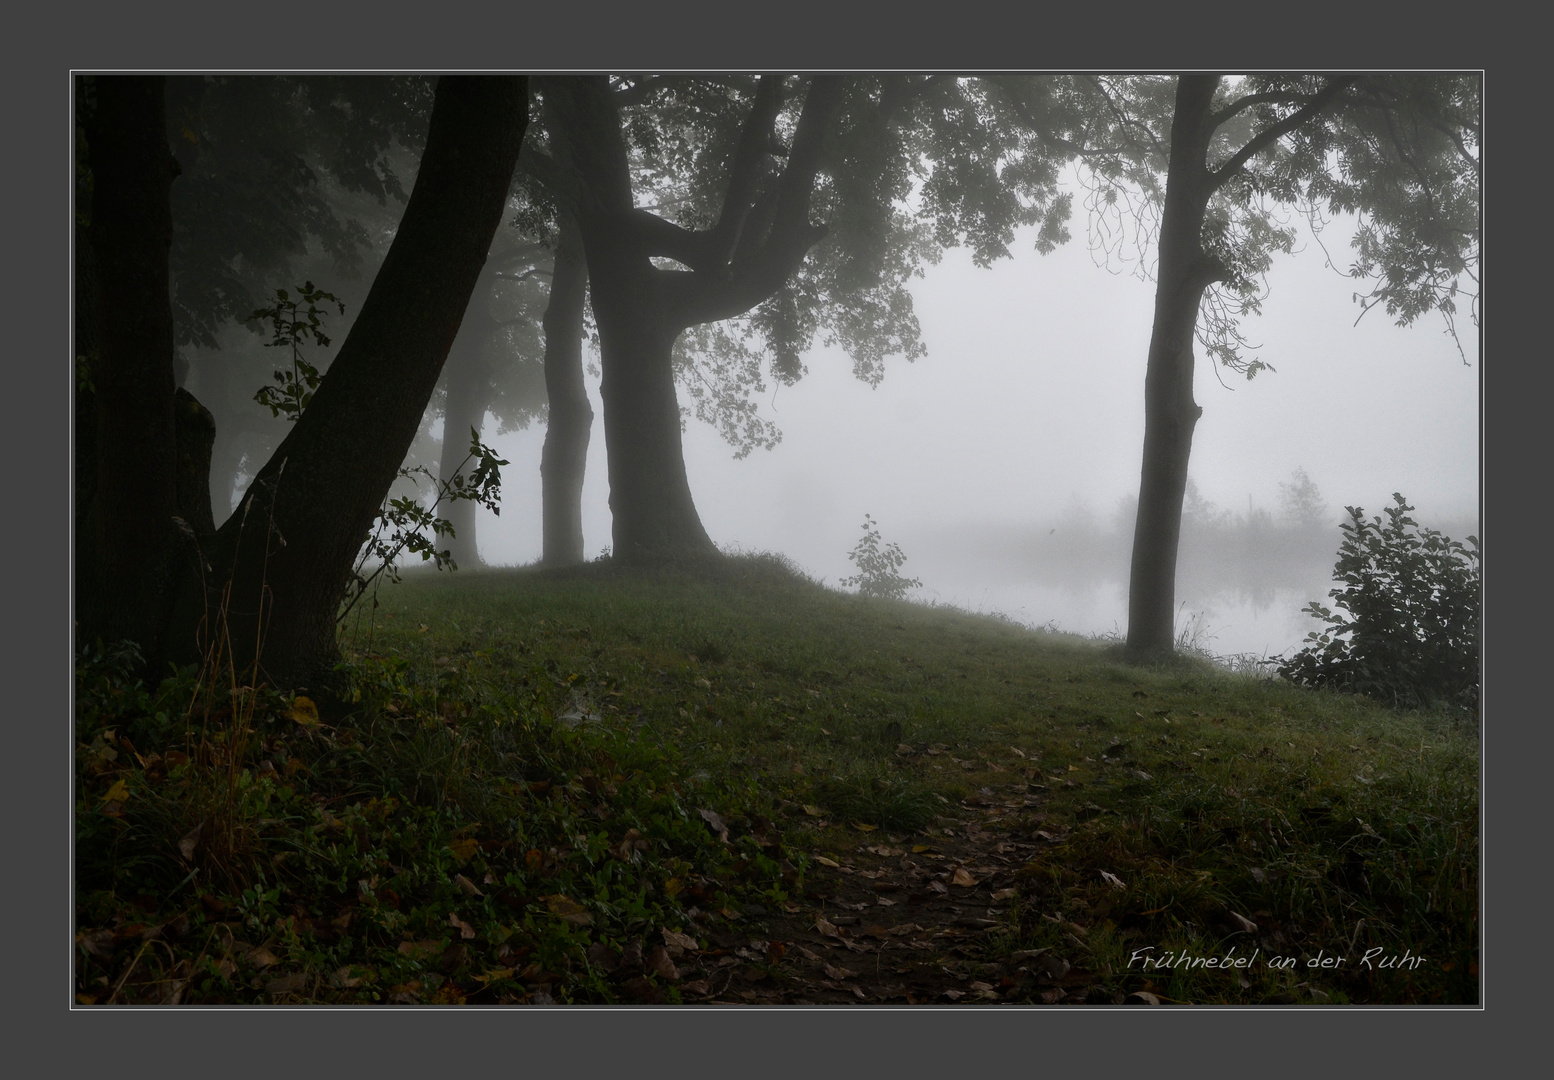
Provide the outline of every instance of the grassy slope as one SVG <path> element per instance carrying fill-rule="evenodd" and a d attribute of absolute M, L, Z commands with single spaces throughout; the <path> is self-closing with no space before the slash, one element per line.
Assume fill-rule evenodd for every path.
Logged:
<path fill-rule="evenodd" d="M 558 575 L 526 571 L 424 576 L 386 593 L 374 644 L 427 665 L 464 655 L 500 667 L 539 661 L 571 681 L 578 715 L 630 716 L 670 741 L 686 775 L 744 779 L 752 810 L 802 822 L 804 803 L 847 821 L 934 830 L 967 811 L 996 819 L 1007 794 L 1035 798 L 1043 831 L 1060 839 L 1025 868 L 1021 899 L 1007 917 L 1007 947 L 1016 950 L 1049 940 L 1061 921 L 1085 926 L 1089 961 L 1121 978 L 1142 946 L 1200 956 L 1263 949 L 1245 988 L 1220 971 L 1156 970 L 1133 982 L 1177 1000 L 1477 1001 L 1477 731 L 1443 715 L 1401 714 L 1364 701 L 1225 674 L 1200 661 L 1152 671 L 1121 665 L 1102 644 L 939 608 L 861 599 L 823 589 L 767 559 L 744 559 L 715 572 L 631 574 L 597 565 Z M 846 830 L 821 829 L 811 841 L 816 852 L 847 847 Z M 1423 965 L 1380 969 L 1380 961 L 1408 953 L 1429 958 Z M 1307 965 L 1318 954 L 1348 958 L 1327 971 Z M 1282 972 L 1262 964 L 1271 954 L 1297 958 Z M 1259 923 L 1257 935 L 1238 934 L 1238 915 Z"/>
<path fill-rule="evenodd" d="M 816 914 L 903 912 L 920 928 L 890 941 L 895 964 L 910 953 L 934 996 L 1009 1000 L 1117 1000 L 1134 991 L 1181 1002 L 1477 1002 L 1478 746 L 1472 725 L 1229 674 L 1199 660 L 1146 670 L 1116 663 L 1106 645 L 943 609 L 841 595 L 758 556 L 698 569 L 629 572 L 598 563 L 560 574 L 526 570 L 413 575 L 383 592 L 376 627 L 346 634 L 351 693 L 319 710 L 265 692 L 215 692 L 189 671 L 151 690 L 110 659 L 83 659 L 77 673 L 77 997 L 83 1003 L 664 1001 L 715 998 L 742 957 L 740 981 L 774 1000 L 854 1000 L 848 986 L 826 997 L 795 957 L 858 942 L 815 939 Z M 1261 962 L 1240 971 L 1144 967 L 1139 957 L 1223 956 L 1230 950 Z M 1359 963 L 1370 949 L 1427 961 L 1388 969 Z M 1073 965 L 1073 977 L 1038 974 L 1053 956 Z M 774 942 L 774 960 L 751 959 L 755 940 Z"/>

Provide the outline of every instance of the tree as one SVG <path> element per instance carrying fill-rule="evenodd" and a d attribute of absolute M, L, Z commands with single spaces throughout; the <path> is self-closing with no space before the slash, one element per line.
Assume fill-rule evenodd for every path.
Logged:
<path fill-rule="evenodd" d="M 134 628 L 148 659 L 197 660 L 219 645 L 241 666 L 254 659 L 271 684 L 287 687 L 328 678 L 336 653 L 335 616 L 355 559 L 405 455 L 450 349 L 505 205 L 527 118 L 526 79 L 448 77 L 439 81 L 420 170 L 393 243 L 358 317 L 312 401 L 250 486 L 242 506 L 214 535 L 199 538 L 200 558 L 148 578 L 136 594 L 172 598 L 152 605 Z M 94 173 L 94 214 L 123 198 L 131 218 L 153 221 L 166 205 L 168 158 L 165 127 L 147 119 L 156 102 L 125 119 L 87 128 Z M 131 330 L 136 386 L 157 384 L 139 397 L 111 383 L 98 391 L 98 415 L 131 417 L 135 409 L 171 413 L 171 336 L 149 325 Z M 165 278 L 159 292 L 149 267 L 167 264 L 164 231 L 131 238 L 151 282 L 144 296 L 116 297 L 102 259 L 98 263 L 100 324 L 106 329 L 131 310 L 156 310 L 159 324 L 171 324 Z M 133 536 L 165 534 L 172 528 L 164 482 L 124 517 Z M 102 636 L 122 628 L 125 596 L 104 589 L 105 603 L 79 609 L 84 637 Z M 88 573 L 110 584 L 125 565 L 129 544 L 111 539 Z M 122 177 L 110 164 L 118 153 L 115 131 L 138 132 L 132 174 Z M 172 431 L 158 423 L 144 449 L 157 462 L 171 456 Z M 130 438 L 103 427 L 99 458 L 130 455 Z M 151 568 L 170 566 L 172 545 L 164 544 Z M 102 219 L 93 216 L 94 243 Z"/>
<path fill-rule="evenodd" d="M 567 154 L 601 346 L 615 554 L 628 560 L 714 552 L 686 485 L 675 384 L 675 346 L 687 329 L 714 354 L 707 394 L 692 390 L 700 414 L 713 416 L 738 450 L 771 442 L 775 431 L 738 402 L 760 378 L 760 363 L 741 340 L 759 341 L 777 380 L 790 383 L 804 373 L 799 357 L 819 329 L 849 349 L 859 377 L 877 382 L 885 354 L 922 354 L 906 280 L 947 241 L 973 238 L 979 263 L 1005 254 L 1015 225 L 1045 221 L 1043 244 L 1060 238 L 1068 204 L 1056 196 L 1053 154 L 1009 154 L 1016 139 L 989 125 L 974 85 L 947 76 L 819 77 L 800 81 L 792 98 L 781 76 L 742 78 L 558 79 L 541 82 L 559 144 Z M 666 183 L 650 190 L 659 212 L 640 206 L 633 167 L 643 162 Z M 903 207 L 920 178 L 930 230 Z M 731 318 L 743 322 L 730 332 L 705 328 Z"/>
<path fill-rule="evenodd" d="M 1145 385 L 1146 431 L 1130 582 L 1127 654 L 1139 660 L 1170 653 L 1173 641 L 1175 571 L 1192 436 L 1202 410 L 1193 399 L 1194 339 L 1223 364 L 1251 377 L 1267 364 L 1245 357 L 1236 319 L 1259 308 L 1262 279 L 1276 250 L 1290 251 L 1295 233 L 1274 220 L 1272 206 L 1294 207 L 1318 222 L 1323 211 L 1360 215 L 1350 276 L 1372 282 L 1361 311 L 1380 305 L 1404 325 L 1428 311 L 1441 312 L 1451 330 L 1464 278 L 1476 283 L 1479 237 L 1479 90 L 1477 76 L 1437 75 L 1364 76 L 1260 75 L 1227 86 L 1218 75 L 1184 75 L 1178 78 L 1075 78 L 1064 95 L 1071 107 L 1047 133 L 1074 153 L 1090 172 L 1092 214 L 1114 220 L 1132 213 L 1137 226 L 1156 240 L 1156 298 Z M 1476 294 L 1470 312 L 1477 323 Z"/>

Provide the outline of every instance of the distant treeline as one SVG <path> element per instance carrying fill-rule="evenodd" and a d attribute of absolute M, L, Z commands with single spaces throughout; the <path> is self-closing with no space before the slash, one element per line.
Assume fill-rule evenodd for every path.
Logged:
<path fill-rule="evenodd" d="M 1328 507 L 1304 470 L 1296 470 L 1290 483 L 1281 483 L 1277 510 L 1259 506 L 1249 497 L 1246 511 L 1231 511 L 1206 500 L 1189 479 L 1184 505 L 1176 588 L 1178 598 L 1223 596 L 1249 602 L 1259 611 L 1272 605 L 1278 591 L 1312 592 L 1308 599 L 1323 599 L 1341 540 L 1341 511 Z M 1127 583 L 1137 501 L 1128 497 L 1105 519 L 1077 498 L 1059 518 L 1039 525 L 981 529 L 974 537 L 957 536 L 956 546 L 963 556 L 1002 567 L 1026 580 L 1053 587 L 1088 586 L 1101 582 Z M 1426 522 L 1457 540 L 1478 531 L 1474 523 L 1465 520 Z"/>

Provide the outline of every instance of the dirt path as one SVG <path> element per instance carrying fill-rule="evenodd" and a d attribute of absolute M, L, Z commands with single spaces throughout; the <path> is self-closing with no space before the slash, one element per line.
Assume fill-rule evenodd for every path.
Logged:
<path fill-rule="evenodd" d="M 1052 949 L 1009 951 L 1009 910 L 1023 886 L 1018 873 L 1043 846 L 1065 840 L 1066 828 L 1048 824 L 1037 797 L 1026 794 L 998 801 L 985 789 L 922 834 L 905 838 L 878 830 L 816 822 L 824 838 L 814 847 L 834 853 L 812 860 L 804 894 L 776 911 L 749 904 L 742 912 L 696 912 L 694 916 L 710 948 L 698 951 L 689 937 L 668 934 L 662 957 L 655 948 L 645 960 L 648 969 L 669 975 L 686 1003 L 762 1005 L 897 1005 L 1001 1002 L 1047 1004 L 1093 1001 L 1099 976 L 1084 969 L 1083 927 L 1063 924 L 1074 947 L 1067 955 Z M 620 983 L 624 998 L 661 1001 L 663 993 L 641 978 Z M 857 840 L 844 851 L 837 839 Z"/>

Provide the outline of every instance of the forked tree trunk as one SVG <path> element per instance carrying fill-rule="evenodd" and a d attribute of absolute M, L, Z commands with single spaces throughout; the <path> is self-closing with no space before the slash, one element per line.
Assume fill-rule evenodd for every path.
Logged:
<path fill-rule="evenodd" d="M 163 77 L 101 76 L 79 85 L 89 96 L 84 112 L 93 187 L 89 221 L 95 295 L 83 298 L 94 311 L 97 355 L 92 367 L 91 415 L 78 417 L 96 429 L 77 444 L 96 456 L 89 483 L 91 504 L 81 514 L 77 539 L 77 621 L 81 639 L 134 640 L 149 658 L 160 651 L 168 609 L 166 581 L 182 546 L 173 519 L 178 509 L 174 405 L 173 326 L 169 296 L 169 256 L 172 238 L 170 188 L 178 169 L 167 142 Z"/>
<path fill-rule="evenodd" d="M 582 359 L 583 319 L 588 280 L 581 236 L 575 217 L 562 213 L 548 304 L 542 320 L 545 339 L 544 369 L 548 401 L 548 418 L 541 465 L 542 491 L 542 563 L 548 567 L 581 564 L 585 556 L 581 501 L 594 414 L 587 394 Z"/>
<path fill-rule="evenodd" d="M 1222 274 L 1222 266 L 1201 249 L 1201 229 L 1213 186 L 1205 159 L 1212 128 L 1210 114 L 1218 76 L 1184 76 L 1179 79 L 1172 129 L 1166 193 L 1160 231 L 1156 300 L 1145 386 L 1146 423 L 1138 510 L 1132 555 L 1126 652 L 1130 659 L 1145 661 L 1169 655 L 1174 647 L 1175 579 L 1188 465 L 1195 425 L 1202 411 L 1193 399 L 1194 339 L 1200 302 L 1205 289 Z"/>
<path fill-rule="evenodd" d="M 665 321 L 667 311 L 656 286 L 656 272 L 646 254 L 619 251 L 607 235 L 597 235 L 588 242 L 589 283 L 604 363 L 601 383 L 612 518 L 613 557 L 629 562 L 653 561 L 667 557 L 715 555 L 717 551 L 698 516 L 684 465 L 681 422 L 672 366 L 672 347 L 682 327 Z"/>
<path fill-rule="evenodd" d="M 676 337 L 687 327 L 741 315 L 776 293 L 827 230 L 809 223 L 808 213 L 825 134 L 840 103 L 842 83 L 838 77 L 818 76 L 812 80 L 783 171 L 768 191 L 770 216 L 763 229 L 753 213 L 781 104 L 782 78 L 763 76 L 742 132 L 721 213 L 714 228 L 692 233 L 635 207 L 629 161 L 616 104 L 604 77 L 577 76 L 545 78 L 544 93 L 575 189 L 567 196 L 575 205 L 587 262 L 591 301 L 600 336 L 604 414 L 614 557 L 633 562 L 718 554 L 700 519 L 687 482 L 671 356 Z M 690 271 L 663 270 L 653 265 L 654 256 L 673 257 Z"/>
<path fill-rule="evenodd" d="M 199 659 L 213 643 L 225 641 L 239 672 L 254 661 L 270 684 L 287 688 L 327 682 L 336 656 L 336 615 L 353 566 L 412 440 L 458 330 L 504 208 L 527 119 L 524 77 L 444 77 L 438 83 L 423 160 L 399 229 L 357 318 L 309 406 L 253 481 L 238 512 L 219 530 L 209 554 L 215 579 L 185 583 L 173 647 L 180 659 Z"/>

